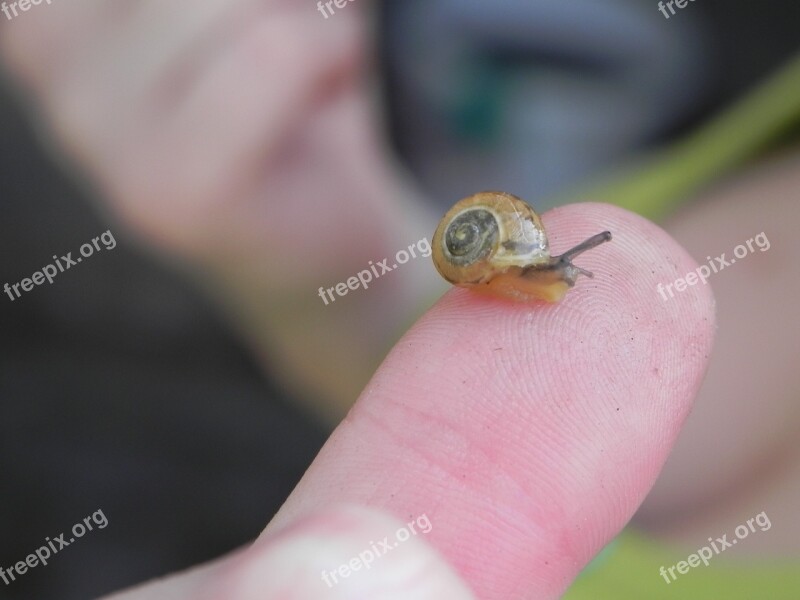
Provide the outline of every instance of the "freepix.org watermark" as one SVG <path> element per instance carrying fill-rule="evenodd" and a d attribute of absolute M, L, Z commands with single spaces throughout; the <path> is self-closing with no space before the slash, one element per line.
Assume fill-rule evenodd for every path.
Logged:
<path fill-rule="evenodd" d="M 367 289 L 370 282 L 408 262 L 413 258 L 417 258 L 417 251 L 423 257 L 430 257 L 432 250 L 431 245 L 427 238 L 423 238 L 414 244 L 409 245 L 407 250 L 401 250 L 396 253 L 394 265 L 388 266 L 389 258 L 385 259 L 375 264 L 369 260 L 368 269 L 364 269 L 355 276 L 348 278 L 345 282 L 341 282 L 329 288 L 319 287 L 318 294 L 325 304 L 329 304 L 329 297 L 331 302 L 335 302 L 334 290 L 339 297 L 347 295 L 351 290 L 355 291 L 361 287 Z"/>
<path fill-rule="evenodd" d="M 707 567 L 710 559 L 736 544 L 740 540 L 747 538 L 750 533 L 755 533 L 756 529 L 754 525 L 758 525 L 762 532 L 768 531 L 772 526 L 767 514 L 763 511 L 754 517 L 747 520 L 745 524 L 738 525 L 734 531 L 736 538 L 731 540 L 727 539 L 727 534 L 713 541 L 711 537 L 707 538 L 711 545 L 702 547 L 695 553 L 689 555 L 685 561 L 680 561 L 676 564 L 667 568 L 661 566 L 659 573 L 668 584 L 676 580 L 675 569 L 680 574 L 687 574 L 689 569 L 699 566 L 701 562 Z"/>
<path fill-rule="evenodd" d="M 330 589 L 340 581 L 336 577 L 347 578 L 353 573 L 362 569 L 368 570 L 375 559 L 384 555 L 395 548 L 401 543 L 407 541 L 412 535 L 417 536 L 417 527 L 424 535 L 431 531 L 432 525 L 427 515 L 424 514 L 395 531 L 394 539 L 390 540 L 388 536 L 376 544 L 370 540 L 369 544 L 370 548 L 360 553 L 333 571 L 322 571 L 321 577 Z"/>
<path fill-rule="evenodd" d="M 46 566 L 53 555 L 83 536 L 89 531 L 93 531 L 93 523 L 99 529 L 104 529 L 109 523 L 101 508 L 79 522 L 74 524 L 71 530 L 72 535 L 68 541 L 64 539 L 67 534 L 63 533 L 53 539 L 46 537 L 45 544 L 26 557 L 24 561 L 20 561 L 6 569 L 0 567 L 0 577 L 7 585 L 16 580 L 16 576 L 20 576 L 40 564 Z"/>
<path fill-rule="evenodd" d="M 352 2 L 355 0 L 328 0 L 324 2 L 321 0 L 317 2 L 317 9 L 324 17 L 326 19 L 335 14 L 334 5 L 338 8 L 341 9 L 347 6 L 348 2 Z"/>
<path fill-rule="evenodd" d="M 3 289 L 12 301 L 21 297 L 20 288 L 25 292 L 30 291 L 34 286 L 43 284 L 45 280 L 51 285 L 55 276 L 69 269 L 92 255 L 96 251 L 102 250 L 98 242 L 102 241 L 105 249 L 110 250 L 116 248 L 116 242 L 112 233 L 108 230 L 100 236 L 93 238 L 91 242 L 83 244 L 79 250 L 82 257 L 72 258 L 72 251 L 59 258 L 53 254 L 54 264 L 48 264 L 39 271 L 34 272 L 30 278 L 25 278 L 14 284 L 5 283 Z"/>
<path fill-rule="evenodd" d="M 761 233 L 734 248 L 733 253 L 734 257 L 727 259 L 725 253 L 713 259 L 707 255 L 708 264 L 701 265 L 694 271 L 688 273 L 683 277 L 665 285 L 659 283 L 657 287 L 658 292 L 664 301 L 674 297 L 673 286 L 676 292 L 681 292 L 701 281 L 706 285 L 708 277 L 736 263 L 736 259 L 743 259 L 749 254 L 755 252 L 754 244 L 760 251 L 764 252 L 770 249 L 770 243 L 765 233 Z"/>
<path fill-rule="evenodd" d="M 677 6 L 680 9 L 686 8 L 689 2 L 693 2 L 696 0 L 670 0 L 665 3 L 663 0 L 658 2 L 658 10 L 661 11 L 665 18 L 669 19 L 671 15 L 666 12 L 668 7 L 670 12 L 673 17 L 676 13 L 675 9 L 673 5 Z"/>
<path fill-rule="evenodd" d="M 19 14 L 18 10 L 24 12 L 28 11 L 32 6 L 41 4 L 44 2 L 49 5 L 51 4 L 52 0 L 20 0 L 12 2 L 3 2 L 0 5 L 0 9 L 9 21 L 11 20 Z"/>

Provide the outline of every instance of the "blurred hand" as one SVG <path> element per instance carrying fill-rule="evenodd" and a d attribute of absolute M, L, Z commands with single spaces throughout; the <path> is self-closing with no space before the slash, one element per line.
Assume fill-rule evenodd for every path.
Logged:
<path fill-rule="evenodd" d="M 657 297 L 656 286 L 697 268 L 691 258 L 663 231 L 626 211 L 598 204 L 570 206 L 548 212 L 543 217 L 557 247 L 569 247 L 602 227 L 613 231 L 614 241 L 583 257 L 581 266 L 596 273 L 594 280 L 582 280 L 560 305 L 516 305 L 456 289 L 450 292 L 407 333 L 374 376 L 346 420 L 337 429 L 276 517 L 254 545 L 192 572 L 115 596 L 115 600 L 150 600 L 196 598 L 236 600 L 348 598 L 469 598 L 467 587 L 482 599 L 528 598 L 541 600 L 558 598 L 581 568 L 624 526 L 653 483 L 684 421 L 701 381 L 711 349 L 714 327 L 713 301 L 708 287 L 696 287 L 666 304 Z M 400 528 L 423 514 L 430 526 L 362 568 L 329 584 L 322 578 Z M 441 557 L 460 575 L 460 582 Z"/>
<path fill-rule="evenodd" d="M 29 90 L 67 154 L 85 170 L 119 217 L 146 240 L 181 256 L 213 278 L 209 286 L 241 315 L 241 329 L 253 338 L 260 351 L 271 356 L 271 366 L 310 396 L 339 400 L 338 414 L 352 401 L 403 322 L 410 317 L 409 300 L 431 284 L 419 282 L 418 269 L 407 268 L 377 292 L 363 293 L 344 308 L 325 308 L 316 289 L 337 283 L 365 268 L 368 258 L 379 260 L 427 235 L 432 227 L 390 170 L 363 84 L 361 14 L 358 5 L 350 5 L 325 20 L 314 5 L 278 0 L 164 0 L 157 2 L 78 0 L 68 3 L 41 4 L 0 26 L 0 49 L 6 65 Z M 337 343 L 321 349 L 320 332 Z M 353 327 L 359 314 L 365 321 L 362 327 Z M 316 335 L 303 338 L 313 326 Z"/>
<path fill-rule="evenodd" d="M 67 4 L 44 5 L 5 25 L 2 37 L 4 55 L 13 71 L 31 86 L 63 145 L 93 176 L 121 216 L 152 242 L 193 256 L 225 251 L 255 253 L 267 276 L 285 287 L 317 287 L 327 274 L 349 258 L 361 259 L 364 246 L 380 250 L 389 229 L 394 227 L 386 185 L 387 174 L 362 96 L 357 66 L 360 56 L 357 10 L 344 11 L 325 21 L 313 8 L 276 0 L 172 0 L 160 3 L 83 0 Z"/>

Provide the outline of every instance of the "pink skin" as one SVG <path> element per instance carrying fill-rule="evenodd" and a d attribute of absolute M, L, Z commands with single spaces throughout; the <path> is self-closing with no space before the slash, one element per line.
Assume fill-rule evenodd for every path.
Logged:
<path fill-rule="evenodd" d="M 543 216 L 556 253 L 603 229 L 612 230 L 614 240 L 580 257 L 580 266 L 595 273 L 595 279 L 582 279 L 561 304 L 512 304 L 453 288 L 396 345 L 273 521 L 254 546 L 196 574 L 210 598 L 326 598 L 355 589 L 358 574 L 328 591 L 320 579 L 320 563 L 332 569 L 365 547 L 369 536 L 353 534 L 359 527 L 341 525 L 342 514 L 329 508 L 343 502 L 378 509 L 404 522 L 426 513 L 433 527 L 427 535 L 414 537 L 414 544 L 430 543 L 447 560 L 480 599 L 557 599 L 584 565 L 625 525 L 650 489 L 675 440 L 701 382 L 711 348 L 714 329 L 713 300 L 709 286 L 692 287 L 666 303 L 657 295 L 657 283 L 672 281 L 697 267 L 694 261 L 662 229 L 631 213 L 604 204 L 563 206 Z M 426 579 L 447 578 L 449 570 L 433 557 L 430 570 L 414 571 L 407 585 L 424 586 Z M 309 573 L 313 583 L 296 584 L 290 593 L 268 575 Z M 126 595 L 125 599 L 186 597 L 161 593 L 181 579 Z M 401 570 L 403 558 L 399 552 L 369 571 L 370 577 Z M 291 549 L 298 536 L 317 539 L 302 552 Z M 379 540 L 390 530 L 373 525 L 361 525 Z M 332 538 L 356 551 L 330 553 Z"/>
<path fill-rule="evenodd" d="M 605 205 L 579 205 L 553 210 L 544 217 L 554 251 L 570 247 L 603 228 L 613 231 L 614 241 L 580 257 L 580 266 L 596 273 L 593 280 L 583 279 L 560 305 L 520 305 L 484 298 L 463 290 L 452 290 L 396 345 L 345 421 L 337 429 L 270 527 L 333 502 L 353 502 L 383 509 L 401 516 L 426 512 L 435 526 L 429 537 L 482 598 L 556 598 L 578 571 L 627 522 L 655 479 L 689 409 L 704 372 L 713 336 L 713 305 L 709 287 L 693 288 L 666 304 L 657 296 L 656 284 L 672 280 L 695 268 L 695 262 L 658 227 L 630 213 Z"/>

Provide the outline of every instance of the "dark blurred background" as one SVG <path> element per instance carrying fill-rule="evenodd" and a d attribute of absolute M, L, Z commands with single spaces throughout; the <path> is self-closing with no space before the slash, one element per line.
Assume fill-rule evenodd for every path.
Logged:
<path fill-rule="evenodd" d="M 65 531 L 100 509 L 110 524 L 89 533 L 55 555 L 47 565 L 34 567 L 9 585 L 0 582 L 0 598 L 69 600 L 95 596 L 217 556 L 255 538 L 297 482 L 325 439 L 323 429 L 293 408 L 287 396 L 263 378 L 252 359 L 215 310 L 179 273 L 147 256 L 101 215 L 41 150 L 35 134 L 6 87 L 0 91 L 0 198 L 0 283 L 16 283 L 69 251 L 75 260 L 82 245 L 110 228 L 118 246 L 97 253 L 12 302 L 4 292 L 0 309 L 0 567 L 8 568 Z"/>
<path fill-rule="evenodd" d="M 100 508 L 110 525 L 85 535 L 43 567 L 35 567 L 11 585 L 0 584 L 0 598 L 74 599 L 94 596 L 218 556 L 254 538 L 280 505 L 324 441 L 325 429 L 293 407 L 292 399 L 266 379 L 215 307 L 176 270 L 131 243 L 44 151 L 18 100 L 5 85 L 0 88 L 0 284 L 18 282 L 47 264 L 110 228 L 118 244 L 12 302 L 3 292 L 0 311 L 0 568 L 10 566 Z M 509 189 L 541 205 L 563 189 L 690 129 L 759 81 L 800 47 L 797 3 L 787 0 L 761 2 L 698 0 L 667 21 L 652 1 L 394 0 L 383 3 L 378 14 L 378 48 L 393 144 L 422 186 L 443 207 L 477 189 Z"/>
<path fill-rule="evenodd" d="M 391 134 L 400 154 L 444 210 L 456 199 L 484 189 L 509 189 L 542 209 L 552 206 L 557 195 L 567 188 L 687 132 L 749 90 L 800 49 L 800 6 L 788 0 L 770 0 L 756 5 L 746 0 L 693 0 L 666 20 L 654 0 L 494 0 L 387 0 L 381 15 L 382 61 L 386 68 Z"/>

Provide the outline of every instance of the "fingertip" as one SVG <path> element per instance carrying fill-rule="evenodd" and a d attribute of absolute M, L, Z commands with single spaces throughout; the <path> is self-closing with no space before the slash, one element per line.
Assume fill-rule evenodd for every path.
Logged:
<path fill-rule="evenodd" d="M 561 207 L 542 215 L 554 255 L 608 229 L 614 239 L 576 257 L 577 265 L 596 274 L 594 278 L 581 278 L 560 303 L 516 303 L 453 288 L 401 339 L 373 378 L 345 422 L 337 430 L 282 511 L 285 517 L 317 506 L 319 497 L 361 502 L 397 513 L 427 512 L 438 526 L 429 537 L 482 598 L 557 598 L 574 576 L 628 521 L 652 485 L 673 444 L 702 379 L 713 340 L 714 299 L 707 285 L 690 286 L 663 301 L 657 287 L 698 268 L 693 259 L 661 228 L 635 214 L 610 205 L 589 203 Z"/>

